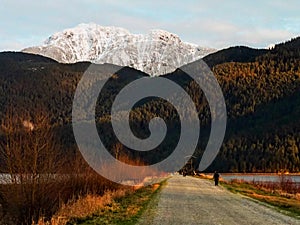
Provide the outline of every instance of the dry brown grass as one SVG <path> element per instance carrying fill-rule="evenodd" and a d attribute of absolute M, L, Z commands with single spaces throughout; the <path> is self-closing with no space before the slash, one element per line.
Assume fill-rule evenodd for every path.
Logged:
<path fill-rule="evenodd" d="M 95 195 L 89 195 L 70 201 L 66 204 L 62 205 L 55 215 L 50 220 L 46 221 L 45 218 L 40 218 L 37 225 L 65 225 L 69 223 L 76 224 L 76 221 L 87 220 L 85 221 L 93 220 L 93 223 L 98 224 L 110 224 L 119 221 L 129 221 L 133 218 L 134 219 L 141 211 L 147 202 L 156 191 L 160 188 L 161 184 L 158 183 L 153 185 L 141 188 L 142 187 L 124 187 L 124 189 L 119 189 L 115 191 L 108 191 L 103 196 Z"/>
<path fill-rule="evenodd" d="M 153 183 L 152 190 L 155 191 L 161 186 L 159 183 L 158 183 L 154 184 Z"/>
<path fill-rule="evenodd" d="M 249 193 L 248 196 L 261 201 L 265 202 L 270 203 L 273 205 L 279 206 L 279 207 L 284 209 L 288 208 L 289 209 L 298 209 L 296 210 L 291 210 L 293 211 L 297 211 L 299 215 L 300 204 L 299 199 L 292 198 L 283 196 L 270 195 L 254 193 Z"/>
<path fill-rule="evenodd" d="M 298 217 L 300 214 L 300 208 L 299 193 L 288 193 L 287 190 L 289 191 L 294 190 L 294 186 L 292 189 L 280 188 L 287 182 L 283 181 L 279 183 L 271 183 L 251 182 L 247 182 L 240 180 L 233 180 L 229 182 L 222 182 L 222 185 L 231 191 L 235 193 L 239 193 L 258 200 L 272 205 L 278 208 L 278 209 L 286 211 L 290 215 Z"/>
<path fill-rule="evenodd" d="M 0 171 L 9 174 L 7 184 L 0 186 L 0 224 L 6 224 L 13 225 L 20 224 L 24 225 L 37 224 L 64 224 L 67 218 L 72 217 L 81 217 L 89 214 L 100 208 L 112 199 L 123 193 L 122 186 L 106 179 L 97 174 L 84 160 L 76 146 L 70 146 L 70 149 L 66 150 L 57 134 L 56 128 L 52 126 L 47 113 L 38 108 L 36 112 L 29 112 L 25 110 L 16 111 L 11 107 L 7 113 L 6 117 L 0 120 L 0 158 L 3 159 L 3 166 L 1 163 Z M 142 169 L 128 171 L 123 168 L 114 167 L 114 170 L 123 171 L 123 173 L 119 180 L 131 180 L 135 179 L 139 182 L 144 182 L 143 178 L 147 177 L 148 173 Z M 144 165 L 142 161 L 138 159 L 134 161 L 127 156 L 122 155 L 122 145 L 116 145 L 114 151 L 117 159 L 131 165 Z M 111 173 L 115 174 L 110 165 L 107 170 L 107 174 Z M 132 190 L 140 188 L 142 185 L 133 188 Z M 154 170 L 152 174 L 158 174 Z M 47 223 L 43 221 L 51 221 Z"/>
<path fill-rule="evenodd" d="M 83 218 L 96 213 L 107 205 L 112 203 L 113 199 L 122 197 L 126 195 L 131 189 L 118 189 L 120 190 L 106 192 L 103 196 L 89 194 L 84 197 L 81 197 L 76 200 L 70 200 L 67 204 L 63 204 L 56 214 L 52 217 L 50 221 L 45 221 L 45 218 L 40 218 L 37 225 L 64 225 L 72 218 Z"/>
<path fill-rule="evenodd" d="M 198 177 L 206 179 L 213 179 L 213 175 L 206 174 L 202 173 L 198 174 Z"/>
<path fill-rule="evenodd" d="M 201 173 L 197 175 L 199 176 L 198 177 L 205 179 L 208 179 L 212 180 L 213 178 L 213 174 L 207 174 Z M 220 176 L 219 181 L 223 181 L 225 180 L 221 177 Z"/>

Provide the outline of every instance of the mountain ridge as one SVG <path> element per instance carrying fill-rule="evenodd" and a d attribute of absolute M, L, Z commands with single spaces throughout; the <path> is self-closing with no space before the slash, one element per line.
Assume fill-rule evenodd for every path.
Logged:
<path fill-rule="evenodd" d="M 89 61 L 95 63 L 110 63 L 122 66 L 128 66 L 140 70 L 153 76 L 169 73 L 186 64 L 199 59 L 208 54 L 217 51 L 209 48 L 204 48 L 194 44 L 183 42 L 178 35 L 162 30 L 151 30 L 146 34 L 133 34 L 124 28 L 116 27 L 106 27 L 91 23 L 89 24 L 80 24 L 76 27 L 63 30 L 52 35 L 45 41 L 43 45 L 30 47 L 23 49 L 22 52 L 37 54 L 51 58 L 61 63 L 72 63 L 84 61 Z"/>

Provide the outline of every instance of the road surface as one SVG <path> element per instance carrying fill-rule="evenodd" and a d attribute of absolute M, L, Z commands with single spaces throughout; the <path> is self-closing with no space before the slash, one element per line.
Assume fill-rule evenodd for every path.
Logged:
<path fill-rule="evenodd" d="M 150 204 L 138 223 L 140 225 L 215 225 L 290 225 L 300 225 L 300 220 L 284 215 L 272 208 L 251 200 L 246 197 L 232 193 L 220 186 L 215 187 L 211 181 L 190 177 L 183 177 L 179 175 L 175 175 L 168 180 L 166 185 Z"/>

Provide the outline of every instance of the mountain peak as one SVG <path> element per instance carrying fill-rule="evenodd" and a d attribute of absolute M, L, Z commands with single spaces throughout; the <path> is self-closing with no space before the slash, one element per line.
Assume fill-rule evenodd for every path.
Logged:
<path fill-rule="evenodd" d="M 66 29 L 50 36 L 42 45 L 28 48 L 21 50 L 24 52 L 37 54 L 49 57 L 63 63 L 73 63 L 83 61 L 88 61 L 96 63 L 110 63 L 122 66 L 129 66 L 147 73 L 153 76 L 169 73 L 181 66 L 199 59 L 206 55 L 216 50 L 202 47 L 182 41 L 177 35 L 164 30 L 155 29 L 150 31 L 146 34 L 133 34 L 123 28 L 111 26 L 107 27 L 92 23 L 82 23 L 73 28 Z"/>

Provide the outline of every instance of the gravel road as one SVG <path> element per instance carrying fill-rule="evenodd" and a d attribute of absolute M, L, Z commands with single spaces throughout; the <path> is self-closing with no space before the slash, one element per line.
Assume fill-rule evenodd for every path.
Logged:
<path fill-rule="evenodd" d="M 138 223 L 140 225 L 196 225 L 271 225 L 300 225 L 300 220 L 295 219 L 280 213 L 272 208 L 251 200 L 246 197 L 232 193 L 220 186 L 215 187 L 211 181 L 190 177 L 183 177 L 179 175 L 175 175 L 168 180 L 166 185 L 155 199 L 151 202 Z"/>

